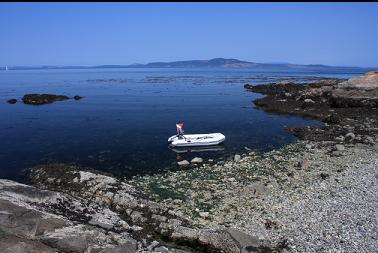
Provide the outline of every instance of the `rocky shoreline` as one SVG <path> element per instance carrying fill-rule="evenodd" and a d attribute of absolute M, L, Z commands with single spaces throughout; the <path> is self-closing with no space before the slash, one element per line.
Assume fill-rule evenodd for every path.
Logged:
<path fill-rule="evenodd" d="M 254 102 L 257 107 L 271 112 L 300 115 L 320 119 L 325 125 L 319 128 L 289 128 L 300 140 L 281 149 L 263 153 L 252 152 L 235 156 L 234 160 L 216 162 L 199 159 L 178 171 L 161 174 L 140 176 L 122 180 L 85 168 L 61 164 L 52 164 L 37 166 L 32 169 L 30 175 L 32 187 L 7 180 L 0 180 L 0 252 L 7 252 L 336 252 L 374 252 L 378 247 L 378 143 L 378 89 L 377 72 L 370 72 L 361 78 L 346 80 L 329 79 L 306 84 L 281 83 L 255 86 L 246 84 L 246 89 L 268 95 Z"/>

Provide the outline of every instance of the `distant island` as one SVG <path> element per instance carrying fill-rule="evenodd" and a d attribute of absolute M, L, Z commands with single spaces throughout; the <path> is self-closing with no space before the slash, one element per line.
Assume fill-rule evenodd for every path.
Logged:
<path fill-rule="evenodd" d="M 229 68 L 256 69 L 273 68 L 286 69 L 292 69 L 315 70 L 331 70 L 333 69 L 338 70 L 345 69 L 350 70 L 354 70 L 371 69 L 369 68 L 354 67 L 336 66 L 331 66 L 319 64 L 313 64 L 307 65 L 284 63 L 258 63 L 240 60 L 236 59 L 215 58 L 208 60 L 190 60 L 184 61 L 162 62 L 153 62 L 145 64 L 116 65 L 109 65 L 87 66 L 5 66 L 1 69 L 8 70 L 22 70 L 45 69 L 86 69 L 109 68 Z"/>

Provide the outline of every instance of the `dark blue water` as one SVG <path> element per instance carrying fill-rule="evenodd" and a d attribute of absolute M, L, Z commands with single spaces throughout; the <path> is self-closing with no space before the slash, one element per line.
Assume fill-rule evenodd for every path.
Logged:
<path fill-rule="evenodd" d="M 273 69 L 263 71 L 241 70 L 199 69 L 93 69 L 91 70 L 46 70 L 4 71 L 0 72 L 0 177 L 16 179 L 23 169 L 46 162 L 63 162 L 89 166 L 119 175 L 131 175 L 155 172 L 175 164 L 178 158 L 190 159 L 195 156 L 211 158 L 227 157 L 243 151 L 245 147 L 262 151 L 273 149 L 294 141 L 296 139 L 284 130 L 284 126 L 296 126 L 319 125 L 317 121 L 303 119 L 299 117 L 279 116 L 255 109 L 252 101 L 261 95 L 246 92 L 242 86 L 246 83 L 263 83 L 281 81 L 302 81 L 315 80 L 321 76 L 332 77 L 352 77 L 361 73 L 336 73 L 280 72 Z M 186 133 L 222 132 L 227 138 L 220 150 L 183 153 L 179 155 L 167 147 L 167 138 L 175 133 L 175 122 L 184 121 Z M 20 99 L 25 93 L 46 93 L 61 94 L 70 96 L 79 95 L 85 97 L 80 101 L 70 100 L 39 106 L 25 105 L 20 101 L 12 106 L 5 101 L 12 98 Z"/>

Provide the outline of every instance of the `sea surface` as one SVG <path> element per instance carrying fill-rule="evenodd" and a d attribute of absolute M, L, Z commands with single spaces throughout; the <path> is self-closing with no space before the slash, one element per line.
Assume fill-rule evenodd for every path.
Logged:
<path fill-rule="evenodd" d="M 323 77 L 332 77 L 347 78 L 360 75 L 366 71 L 327 71 L 311 72 L 294 70 L 286 71 L 271 69 L 257 70 L 235 69 L 125 69 L 12 70 L 0 72 L 0 178 L 19 179 L 24 170 L 38 164 L 53 162 L 62 162 L 92 167 L 119 176 L 132 176 L 138 174 L 153 173 L 168 169 L 175 169 L 176 162 L 181 159 L 190 159 L 197 156 L 207 159 L 228 159 L 237 153 L 245 152 L 246 148 L 258 151 L 267 151 L 295 141 L 295 137 L 283 129 L 288 126 L 318 126 L 322 124 L 318 121 L 291 116 L 274 115 L 254 108 L 253 100 L 262 96 L 244 90 L 243 85 L 247 83 L 256 84 L 284 81 L 313 81 Z M 199 133 L 222 132 L 226 137 L 225 144 L 209 150 L 191 149 L 172 150 L 168 147 L 167 138 L 175 134 L 177 122 L 185 122 L 185 133 Z M 44 93 L 61 94 L 69 96 L 79 95 L 85 98 L 77 102 L 73 99 L 40 106 L 26 105 L 21 102 L 22 96 L 28 93 Z M 12 105 L 5 102 L 12 98 L 19 99 L 18 103 Z"/>

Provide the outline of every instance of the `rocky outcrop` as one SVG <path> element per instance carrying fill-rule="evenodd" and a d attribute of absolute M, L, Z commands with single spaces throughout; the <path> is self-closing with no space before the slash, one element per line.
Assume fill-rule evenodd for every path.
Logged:
<path fill-rule="evenodd" d="M 298 115 L 318 119 L 326 124 L 322 127 L 299 127 L 289 128 L 287 129 L 302 139 L 316 141 L 332 141 L 341 136 L 345 136 L 348 132 L 352 131 L 359 137 L 347 142 L 357 143 L 358 142 L 365 143 L 367 138 L 378 134 L 378 94 L 377 71 L 368 73 L 364 76 L 347 80 L 335 79 L 329 79 L 313 82 L 315 83 L 277 83 L 255 86 L 247 84 L 245 87 L 249 91 L 267 94 L 267 96 L 255 100 L 254 102 L 257 107 L 267 111 L 282 114 Z"/>
<path fill-rule="evenodd" d="M 371 71 L 360 77 L 352 78 L 337 85 L 338 90 L 339 89 L 343 89 L 348 90 L 348 89 L 369 90 L 373 90 L 378 88 L 378 71 Z"/>
<path fill-rule="evenodd" d="M 67 100 L 70 98 L 67 96 L 63 95 L 43 94 L 27 94 L 23 96 L 22 100 L 24 104 L 37 105 L 49 104 L 58 101 L 62 101 Z"/>
<path fill-rule="evenodd" d="M 127 232 L 127 223 L 120 218 L 117 214 L 107 209 L 91 203 L 82 199 L 51 191 L 39 189 L 7 180 L 0 180 L 0 235 L 2 238 L 0 245 L 1 252 L 117 252 L 121 249 L 125 252 L 135 252 L 138 246 L 137 241 L 130 236 Z M 90 225 L 89 221 L 99 216 L 101 216 L 101 222 L 113 225 L 104 229 L 101 225 L 95 224 Z"/>
<path fill-rule="evenodd" d="M 332 102 L 334 107 L 360 107 L 369 106 L 371 107 L 378 106 L 378 71 L 371 71 L 360 77 L 352 78 L 344 82 L 338 84 L 332 92 Z"/>
<path fill-rule="evenodd" d="M 133 252 L 137 251 L 152 252 L 182 252 L 202 251 L 209 252 L 240 252 L 246 247 L 269 247 L 266 241 L 261 241 L 257 238 L 239 231 L 233 230 L 209 228 L 198 228 L 180 212 L 175 212 L 150 200 L 141 192 L 132 186 L 112 177 L 82 170 L 82 168 L 60 164 L 52 164 L 34 167 L 31 172 L 31 180 L 38 188 L 0 179 L 0 237 L 5 238 L 0 244 L 0 249 L 12 250 L 17 248 L 38 249 L 45 249 L 46 253 L 56 250 L 64 252 Z"/>

